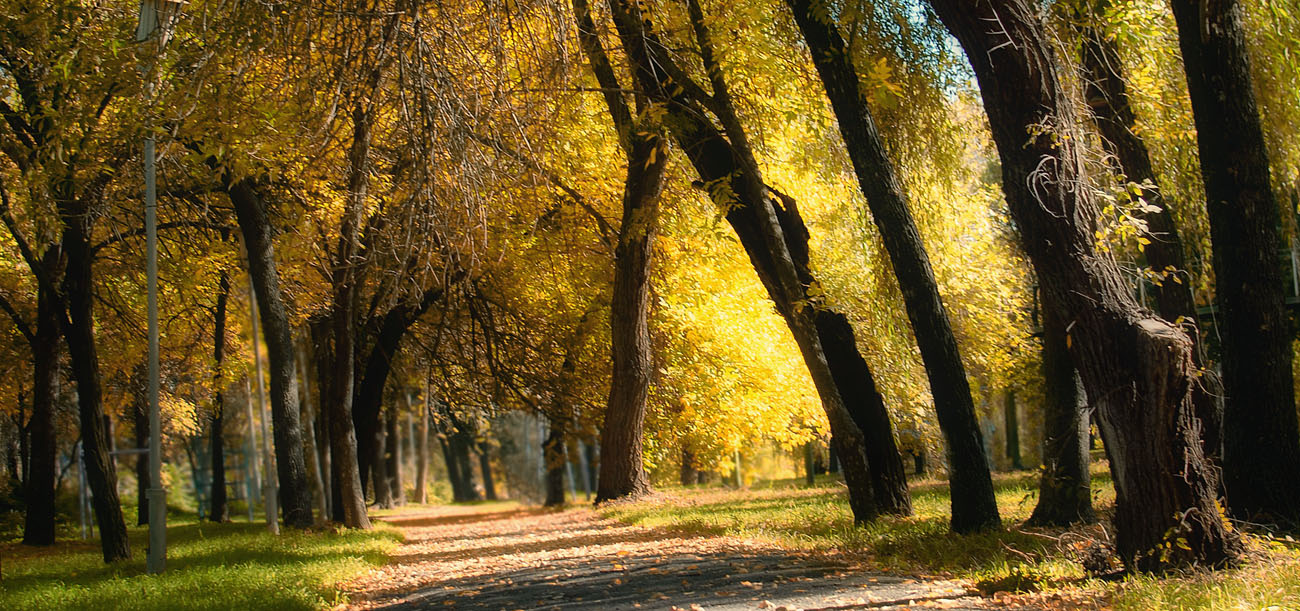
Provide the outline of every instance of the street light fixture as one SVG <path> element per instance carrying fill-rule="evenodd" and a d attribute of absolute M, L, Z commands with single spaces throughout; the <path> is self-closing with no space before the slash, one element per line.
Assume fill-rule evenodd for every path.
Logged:
<path fill-rule="evenodd" d="M 156 77 L 156 65 L 169 38 L 171 27 L 185 2 L 176 0 L 143 0 L 140 5 L 139 21 L 135 37 L 137 42 L 155 41 L 154 53 L 144 73 L 144 90 L 146 111 L 144 151 L 147 290 L 148 334 L 148 381 L 150 434 L 149 451 L 150 488 L 146 492 L 149 511 L 149 542 L 147 558 L 147 573 L 158 574 L 164 570 L 166 554 L 166 492 L 161 483 L 161 446 L 159 400 L 159 343 L 157 293 L 157 243 L 155 145 L 149 108 L 153 101 Z"/>

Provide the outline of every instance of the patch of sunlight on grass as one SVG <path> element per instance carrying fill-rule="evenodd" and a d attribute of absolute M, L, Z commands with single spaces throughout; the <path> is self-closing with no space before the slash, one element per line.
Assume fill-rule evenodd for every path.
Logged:
<path fill-rule="evenodd" d="M 1250 537 L 1251 552 L 1242 567 L 1220 571 L 1206 571 L 1188 572 L 1162 578 L 1146 575 L 1128 577 L 1117 589 L 1112 601 L 1116 609 L 1124 610 L 1169 609 L 1270 609 L 1287 610 L 1300 609 L 1300 550 L 1258 537 Z"/>
<path fill-rule="evenodd" d="M 13 543 L 0 547 L 3 575 L 0 581 L 0 609 L 99 609 L 110 610 L 275 608 L 280 609 L 322 609 L 341 602 L 339 585 L 384 562 L 402 537 L 396 529 L 382 524 L 372 531 L 306 532 L 284 529 L 278 538 L 267 533 L 264 524 L 235 523 L 215 524 L 169 516 L 167 561 L 165 573 L 156 577 L 145 574 L 147 528 L 131 528 L 132 561 L 110 565 L 103 564 L 97 542 L 70 542 L 43 549 L 24 548 Z"/>

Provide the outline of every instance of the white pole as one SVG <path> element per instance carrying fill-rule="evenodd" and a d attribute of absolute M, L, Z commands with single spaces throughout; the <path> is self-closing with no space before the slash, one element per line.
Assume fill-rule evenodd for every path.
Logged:
<path fill-rule="evenodd" d="M 273 534 L 279 534 L 276 476 L 273 470 L 268 429 L 268 416 L 266 408 L 260 353 L 258 316 L 255 290 L 250 274 L 250 298 L 253 341 L 252 340 L 256 379 L 257 397 L 261 419 L 261 427 L 263 466 L 264 471 L 263 482 L 264 505 L 268 529 Z"/>

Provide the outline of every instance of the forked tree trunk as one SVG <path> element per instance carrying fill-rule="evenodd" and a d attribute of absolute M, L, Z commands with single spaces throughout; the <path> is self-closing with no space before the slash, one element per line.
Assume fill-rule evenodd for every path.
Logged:
<path fill-rule="evenodd" d="M 24 464 L 27 475 L 25 482 L 27 509 L 24 518 L 23 544 L 36 546 L 51 545 L 55 542 L 55 501 L 57 462 L 56 434 L 54 424 L 54 403 L 59 352 L 59 300 L 47 287 L 38 287 L 36 328 L 32 340 L 34 389 L 33 393 L 32 414 L 28 425 L 30 433 L 28 460 Z"/>
<path fill-rule="evenodd" d="M 642 437 L 651 372 L 653 367 L 648 325 L 650 269 L 653 248 L 658 229 L 659 199 L 664 186 L 669 144 L 659 134 L 661 127 L 654 119 L 636 120 L 626 103 L 609 61 L 599 41 L 586 0 L 575 0 L 574 5 L 580 40 L 594 75 L 605 90 L 606 105 L 625 156 L 626 163 L 621 222 L 617 238 L 610 318 L 612 378 L 600 439 L 601 456 L 595 503 L 636 496 L 650 492 L 650 483 L 643 464 L 643 441 Z M 638 111 L 643 110 L 644 101 L 638 101 Z M 559 486 L 562 503 L 563 487 L 562 478 Z"/>
<path fill-rule="evenodd" d="M 1300 436 L 1292 374 L 1293 338 L 1285 311 L 1282 270 L 1277 252 L 1279 215 L 1271 185 L 1269 163 L 1253 89 L 1241 5 L 1237 0 L 1171 0 L 1197 129 L 1201 170 L 1205 185 L 1214 264 L 1222 346 L 1225 399 L 1223 426 L 1223 477 L 1229 511 L 1241 519 L 1278 521 L 1291 526 L 1300 525 Z"/>
<path fill-rule="evenodd" d="M 1073 360 L 1080 372 L 1108 450 L 1117 496 L 1115 515 L 1118 552 L 1128 567 L 1142 571 L 1188 564 L 1221 565 L 1240 555 L 1241 541 L 1224 526 L 1215 501 L 1216 475 L 1205 459 L 1192 396 L 1197 391 L 1191 341 L 1179 329 L 1147 313 L 1134 300 L 1112 257 L 1096 247 L 1098 210 L 1091 197 L 1083 167 L 1073 102 L 1063 84 L 1049 34 L 1037 5 L 1025 0 L 930 0 L 942 21 L 963 46 L 976 74 L 1002 163 L 1004 191 L 1023 246 L 1035 267 L 1047 303 L 1055 303 L 1066 322 Z"/>
<path fill-rule="evenodd" d="M 660 67 L 682 73 L 651 28 L 650 21 L 630 2 L 619 0 L 611 3 L 616 27 L 641 91 L 666 107 L 673 135 L 700 177 L 698 185 L 709 193 L 736 232 L 764 286 L 795 337 L 822 401 L 842 458 L 851 505 L 857 522 L 872 520 L 878 512 L 862 433 L 844 402 L 836 382 L 840 364 L 830 366 L 828 359 L 841 353 L 820 338 L 813 309 L 800 306 L 808 301 L 807 288 L 814 280 L 807 266 L 807 234 L 794 202 L 765 185 L 733 106 L 720 70 L 716 69 L 699 6 L 688 5 L 713 89 L 711 107 L 724 113 L 717 117 L 727 131 L 727 138 L 710 122 L 708 112 Z M 900 461 L 890 433 L 886 445 L 895 449 L 893 460 Z M 864 362 L 846 366 L 855 369 Z"/>
<path fill-rule="evenodd" d="M 1080 522 L 1094 522 L 1096 518 L 1091 502 L 1088 441 L 1090 425 L 1085 409 L 1086 402 L 1082 384 L 1070 358 L 1067 343 L 1066 325 L 1054 307 L 1043 307 L 1043 340 L 1042 367 L 1044 382 L 1044 401 L 1042 407 L 1044 421 L 1043 470 L 1040 480 L 1038 501 L 1027 523 L 1036 526 L 1065 526 Z"/>
<path fill-rule="evenodd" d="M 438 439 L 443 455 L 448 475 L 449 482 L 452 488 L 453 502 L 465 502 L 468 498 L 466 491 L 467 486 L 464 480 L 463 471 L 448 436 L 439 435 Z"/>
<path fill-rule="evenodd" d="M 867 104 L 846 46 L 831 18 L 830 5 L 823 0 L 787 0 L 807 43 L 831 104 L 862 192 L 879 231 L 903 295 L 906 309 L 928 377 L 936 411 L 951 457 L 949 473 L 953 529 L 959 533 L 1000 527 L 1000 520 L 969 385 L 953 331 L 917 227 Z M 815 6 L 824 20 L 813 15 Z"/>
<path fill-rule="evenodd" d="M 280 500 L 285 525 L 296 528 L 307 528 L 313 524 L 311 494 L 307 477 L 299 415 L 300 411 L 292 333 L 285 304 L 281 292 L 272 236 L 272 226 L 261 198 L 248 178 L 227 186 L 227 191 L 234 206 L 247 253 L 249 270 L 254 286 L 264 340 L 266 344 L 270 378 L 270 391 L 273 434 Z"/>

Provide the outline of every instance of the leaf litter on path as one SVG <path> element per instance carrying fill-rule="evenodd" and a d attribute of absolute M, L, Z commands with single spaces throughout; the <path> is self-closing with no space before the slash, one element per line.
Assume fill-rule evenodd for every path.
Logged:
<path fill-rule="evenodd" d="M 971 596 L 967 584 L 954 581 L 909 578 L 870 571 L 833 554 L 788 550 L 770 543 L 725 536 L 690 536 L 608 520 L 586 507 L 560 511 L 494 506 L 416 507 L 384 518 L 402 531 L 406 539 L 387 564 L 348 586 L 352 609 L 569 609 L 658 611 L 779 610 L 928 608 L 977 609 L 1014 606 Z"/>

